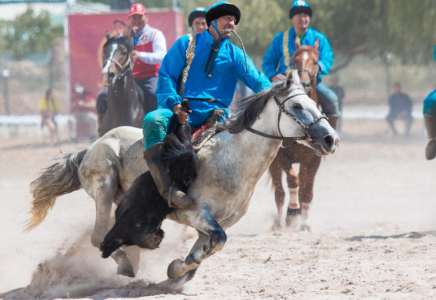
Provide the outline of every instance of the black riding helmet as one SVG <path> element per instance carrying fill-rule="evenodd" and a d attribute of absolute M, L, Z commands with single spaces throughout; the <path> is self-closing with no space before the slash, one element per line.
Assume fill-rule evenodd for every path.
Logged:
<path fill-rule="evenodd" d="M 214 20 L 226 15 L 231 15 L 235 17 L 236 21 L 235 26 L 239 23 L 241 17 L 241 13 L 238 7 L 226 1 L 219 1 L 210 7 L 209 11 L 206 14 L 206 21 L 208 26 L 210 27 L 211 22 Z"/>
<path fill-rule="evenodd" d="M 195 8 L 190 14 L 188 18 L 188 21 L 189 27 L 192 27 L 193 21 L 197 18 L 206 18 L 207 9 L 202 7 L 197 7 L 199 8 Z"/>
<path fill-rule="evenodd" d="M 306 1 L 302 0 L 295 0 L 289 12 L 289 18 L 292 19 L 294 15 L 302 13 L 309 15 L 309 17 L 312 17 L 312 10 L 308 3 Z"/>

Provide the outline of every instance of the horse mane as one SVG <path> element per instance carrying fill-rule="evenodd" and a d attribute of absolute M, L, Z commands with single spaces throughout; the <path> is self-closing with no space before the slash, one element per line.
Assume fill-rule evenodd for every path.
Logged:
<path fill-rule="evenodd" d="M 124 45 L 127 49 L 130 54 L 131 48 L 131 46 L 127 38 L 123 36 L 115 36 L 108 39 L 103 46 L 103 49 L 110 45 L 114 43 L 116 43 Z"/>
<path fill-rule="evenodd" d="M 301 46 L 297 49 L 296 49 L 291 58 L 291 62 L 292 61 L 299 55 L 303 52 L 307 51 L 312 52 L 314 52 L 319 58 L 320 53 L 319 50 L 314 50 L 316 49 L 312 46 L 303 45 L 305 46 Z"/>
<path fill-rule="evenodd" d="M 299 84 L 296 88 L 296 84 L 294 83 L 285 86 L 284 84 L 280 83 L 273 86 L 270 90 L 264 91 L 258 93 L 243 99 L 237 101 L 233 104 L 232 117 L 226 121 L 225 126 L 231 134 L 235 134 L 241 132 L 252 125 L 260 115 L 269 99 L 275 96 L 284 96 L 289 94 L 292 90 L 303 88 Z"/>

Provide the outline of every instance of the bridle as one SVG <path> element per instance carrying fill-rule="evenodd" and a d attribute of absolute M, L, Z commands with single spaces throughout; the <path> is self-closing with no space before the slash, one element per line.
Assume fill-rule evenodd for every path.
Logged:
<path fill-rule="evenodd" d="M 305 68 L 304 67 L 300 69 L 296 69 L 298 72 L 300 74 L 304 72 L 306 72 L 308 75 L 310 79 L 310 86 L 312 86 L 314 82 L 318 75 L 319 71 L 319 66 L 318 64 L 314 74 L 311 73 L 310 70 L 309 70 Z M 307 49 L 302 51 L 303 52 L 314 51 L 312 50 Z M 292 59 L 292 64 L 295 65 L 294 61 L 296 60 L 294 59 Z"/>
<path fill-rule="evenodd" d="M 119 73 L 115 76 L 116 80 L 118 80 L 124 77 L 131 69 L 131 60 L 130 53 L 128 53 L 126 62 L 122 65 L 117 61 L 111 58 L 112 56 L 110 57 L 105 61 L 103 65 L 106 65 L 107 62 L 110 61 L 115 64 L 116 68 L 118 69 Z M 108 77 L 108 82 L 106 82 L 110 85 L 109 79 L 109 75 Z"/>
<path fill-rule="evenodd" d="M 271 135 L 256 130 L 250 127 L 245 128 L 251 132 L 261 136 L 273 139 L 282 140 L 290 143 L 285 146 L 281 146 L 284 148 L 288 147 L 292 144 L 299 140 L 313 141 L 312 137 L 310 136 L 309 131 L 310 127 L 319 121 L 323 119 L 328 120 L 327 115 L 323 114 L 317 118 L 307 125 L 302 122 L 290 112 L 284 109 L 284 104 L 291 99 L 298 96 L 303 96 L 301 95 L 307 96 L 305 93 L 295 94 L 287 98 L 280 103 L 280 100 L 275 96 L 273 97 L 279 109 L 278 117 L 277 122 L 277 126 L 280 136 Z M 284 137 L 280 129 L 280 122 L 282 113 L 286 114 L 289 117 L 295 121 L 302 129 L 304 136 L 298 137 Z"/>

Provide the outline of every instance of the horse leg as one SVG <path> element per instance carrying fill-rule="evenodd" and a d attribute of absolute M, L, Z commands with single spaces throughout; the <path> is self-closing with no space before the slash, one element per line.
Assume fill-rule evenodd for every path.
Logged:
<path fill-rule="evenodd" d="M 314 155 L 312 160 L 307 163 L 300 165 L 300 170 L 299 175 L 301 184 L 300 185 L 299 195 L 300 201 L 302 220 L 300 229 L 303 231 L 306 230 L 310 232 L 311 228 L 309 214 L 313 197 L 313 190 L 315 178 L 318 169 L 321 162 L 321 157 Z"/>
<path fill-rule="evenodd" d="M 294 228 L 298 227 L 298 218 L 301 214 L 301 209 L 299 201 L 298 193 L 299 189 L 300 181 L 299 177 L 295 170 L 291 167 L 287 175 L 287 182 L 289 190 L 290 195 L 290 199 L 289 204 L 287 210 L 286 221 L 286 225 Z"/>
<path fill-rule="evenodd" d="M 275 219 L 274 223 L 274 227 L 278 227 L 278 228 L 282 226 L 282 221 L 281 221 L 284 202 L 285 197 L 285 193 L 282 184 L 282 170 L 278 156 L 276 156 L 276 157 L 271 164 L 269 168 L 270 176 L 271 174 L 273 188 L 275 189 L 275 200 L 278 211 L 278 213 Z"/>
<path fill-rule="evenodd" d="M 91 238 L 91 242 L 93 246 L 99 248 L 110 228 L 110 218 L 112 206 L 118 186 L 118 179 L 116 170 L 114 170 L 110 163 L 108 163 L 100 167 L 100 171 L 98 174 L 92 173 L 92 179 L 87 176 L 88 173 L 86 167 L 81 168 L 81 173 L 86 180 L 86 182 L 90 182 L 95 186 L 91 186 L 92 193 L 87 193 L 94 196 L 96 207 L 96 219 L 93 232 Z M 134 277 L 134 272 L 133 267 L 125 251 L 119 248 L 110 255 L 118 265 L 117 270 L 117 274 L 132 277 Z M 87 186 L 83 187 L 88 191 Z"/>
<path fill-rule="evenodd" d="M 194 211 L 192 210 L 186 213 L 188 220 L 192 220 L 191 226 L 195 228 L 199 233 L 199 237 L 185 260 L 177 259 L 172 262 L 168 267 L 167 274 L 169 278 L 178 280 L 183 277 L 185 282 L 192 279 L 196 271 L 202 262 L 209 257 L 223 248 L 226 241 L 227 237 L 224 231 L 215 219 L 206 204 L 202 204 L 198 211 Z"/>

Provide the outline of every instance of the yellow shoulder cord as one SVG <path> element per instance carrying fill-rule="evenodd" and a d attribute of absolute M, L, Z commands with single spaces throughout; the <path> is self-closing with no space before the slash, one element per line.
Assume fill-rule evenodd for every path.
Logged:
<path fill-rule="evenodd" d="M 285 31 L 283 37 L 283 51 L 285 59 L 285 65 L 287 66 L 286 73 L 287 74 L 289 73 L 291 69 L 290 65 L 291 61 L 291 59 L 288 46 L 289 35 L 289 31 Z"/>
<path fill-rule="evenodd" d="M 185 84 L 187 80 L 188 76 L 188 72 L 193 59 L 195 54 L 194 54 L 196 46 L 196 35 L 194 35 L 188 34 L 189 38 L 189 43 L 187 48 L 186 53 L 187 64 L 183 71 L 182 81 L 181 86 L 179 93 L 179 95 L 183 95 L 184 94 Z"/>

